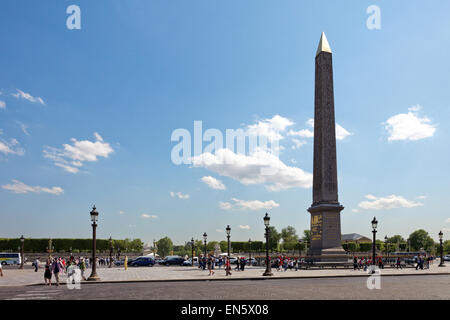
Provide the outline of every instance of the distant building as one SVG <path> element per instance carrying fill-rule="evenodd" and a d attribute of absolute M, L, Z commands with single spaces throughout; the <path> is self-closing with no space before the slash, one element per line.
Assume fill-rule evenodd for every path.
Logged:
<path fill-rule="evenodd" d="M 358 243 L 371 242 L 373 241 L 369 238 L 359 234 L 355 233 L 351 233 L 349 234 L 342 234 L 341 237 L 341 242 L 344 243 Z"/>

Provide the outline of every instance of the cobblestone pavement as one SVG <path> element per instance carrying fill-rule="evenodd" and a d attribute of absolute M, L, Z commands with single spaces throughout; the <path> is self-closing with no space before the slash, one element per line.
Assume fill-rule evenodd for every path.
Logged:
<path fill-rule="evenodd" d="M 126 270 L 117 267 L 109 268 L 97 268 L 97 272 L 102 281 L 124 281 L 173 280 L 198 280 L 221 279 L 254 278 L 264 278 L 262 275 L 264 268 L 258 267 L 252 267 L 248 268 L 244 271 L 232 271 L 232 277 L 226 277 L 223 269 L 215 269 L 215 275 L 209 276 L 207 271 L 200 270 L 196 267 L 164 266 L 156 266 L 154 267 L 130 267 Z M 20 270 L 15 267 L 4 267 L 3 272 L 5 276 L 0 278 L 0 287 L 5 286 L 15 286 L 35 284 L 39 284 L 44 282 L 43 275 L 44 271 L 42 267 L 37 273 L 28 266 L 24 269 Z M 367 275 L 367 273 L 361 270 L 345 269 L 327 269 L 321 270 L 313 269 L 315 270 L 281 271 L 272 270 L 275 278 L 292 277 L 304 278 L 305 277 L 325 277 L 356 276 Z M 399 270 L 388 268 L 381 270 L 381 275 L 397 275 L 440 274 L 450 274 L 450 264 L 446 267 L 438 267 L 436 260 L 430 269 L 418 270 L 414 268 L 408 268 Z M 66 275 L 61 273 L 60 280 L 63 284 L 66 280 Z M 89 269 L 84 273 L 87 278 L 90 274 L 91 270 Z"/>
<path fill-rule="evenodd" d="M 81 284 L 81 288 L 69 290 L 65 285 L 59 286 L 30 286 L 6 287 L 0 288 L 0 299 L 5 300 L 92 300 L 98 299 L 115 300 L 220 300 L 308 300 L 312 299 L 319 300 L 335 299 L 340 300 L 358 300 L 362 299 L 379 300 L 385 300 L 450 299 L 450 277 L 446 275 L 436 275 L 432 276 L 419 275 L 415 276 L 393 276 L 381 278 L 380 289 L 369 290 L 366 285 L 366 278 L 356 277 L 307 279 L 309 278 L 287 279 L 278 278 L 271 280 L 229 280 L 209 282 L 196 281 L 164 282 L 110 283 Z"/>

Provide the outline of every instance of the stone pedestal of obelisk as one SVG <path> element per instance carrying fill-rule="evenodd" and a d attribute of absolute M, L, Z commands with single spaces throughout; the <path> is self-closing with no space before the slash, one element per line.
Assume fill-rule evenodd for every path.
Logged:
<path fill-rule="evenodd" d="M 319 262 L 347 262 L 347 256 L 341 245 L 341 232 L 340 213 L 343 209 L 338 200 L 336 145 L 333 81 L 332 53 L 324 32 L 322 34 L 315 60 L 315 102 L 314 125 L 314 157 L 313 180 L 313 203 L 308 210 L 311 215 L 311 243 L 308 255 Z"/>

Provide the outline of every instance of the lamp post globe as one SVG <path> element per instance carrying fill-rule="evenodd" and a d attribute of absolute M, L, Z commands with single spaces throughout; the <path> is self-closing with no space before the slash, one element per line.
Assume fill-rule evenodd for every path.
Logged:
<path fill-rule="evenodd" d="M 21 248 L 21 262 L 19 268 L 19 269 L 23 269 L 24 265 L 24 243 L 25 239 L 23 235 L 20 238 L 21 245 L 20 250 Z"/>
<path fill-rule="evenodd" d="M 270 231 L 269 227 L 270 223 L 270 218 L 268 214 L 267 212 L 263 218 L 265 227 L 266 248 L 266 269 L 264 273 L 263 272 L 263 276 L 273 276 L 272 272 L 271 271 L 271 265 L 269 257 L 269 237 Z"/>
<path fill-rule="evenodd" d="M 98 216 L 99 214 L 94 205 L 91 211 L 90 210 L 90 215 L 92 224 L 93 232 L 92 256 L 92 261 L 91 266 L 92 264 L 92 270 L 91 274 L 87 280 L 90 281 L 99 281 L 100 279 L 96 271 L 96 229 L 98 220 Z"/>
<path fill-rule="evenodd" d="M 438 235 L 439 235 L 440 245 L 440 262 L 439 267 L 445 267 L 444 259 L 443 254 L 443 234 L 441 230 Z"/>

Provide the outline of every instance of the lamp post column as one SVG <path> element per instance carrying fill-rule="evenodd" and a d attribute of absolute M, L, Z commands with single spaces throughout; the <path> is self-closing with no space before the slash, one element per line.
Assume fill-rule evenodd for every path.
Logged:
<path fill-rule="evenodd" d="M 21 243 L 21 263 L 19 269 L 23 269 L 24 265 L 24 236 L 22 235 L 20 239 Z"/>
<path fill-rule="evenodd" d="M 270 230 L 269 228 L 270 218 L 267 212 L 264 218 L 265 229 L 266 247 L 266 269 L 264 273 L 263 272 L 263 276 L 271 276 L 273 275 L 271 271 L 271 264 L 269 256 L 269 238 Z"/>
<path fill-rule="evenodd" d="M 90 212 L 92 224 L 93 232 L 92 256 L 92 261 L 91 263 L 92 267 L 92 271 L 90 277 L 86 280 L 91 281 L 99 281 L 100 279 L 96 271 L 96 231 L 98 216 L 95 205 L 94 206 L 91 212 Z"/>
<path fill-rule="evenodd" d="M 440 244 L 440 262 L 439 267 L 445 267 L 445 265 L 443 255 L 443 234 L 441 230 L 439 234 Z"/>

